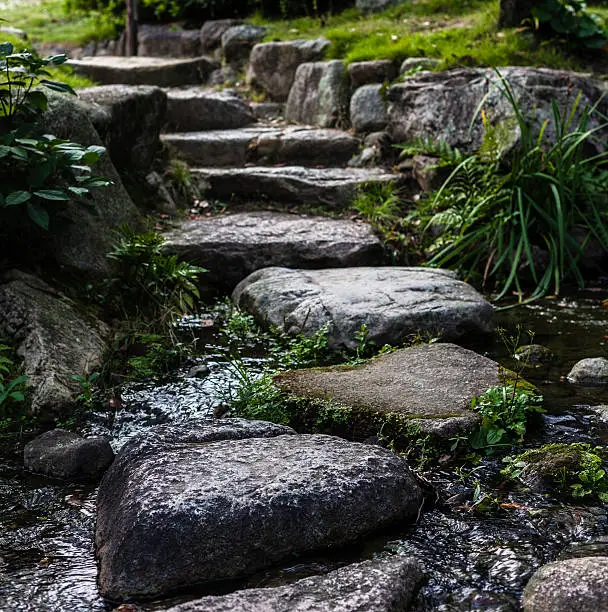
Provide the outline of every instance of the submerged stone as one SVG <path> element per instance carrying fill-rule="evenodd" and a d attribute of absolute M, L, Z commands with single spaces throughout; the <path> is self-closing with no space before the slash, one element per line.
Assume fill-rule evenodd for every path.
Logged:
<path fill-rule="evenodd" d="M 405 461 L 387 450 L 327 436 L 291 435 L 291 429 L 262 422 L 237 420 L 201 421 L 191 425 L 154 428 L 127 443 L 103 479 L 99 490 L 96 538 L 101 594 L 112 599 L 153 596 L 202 583 L 243 577 L 297 553 L 346 544 L 374 530 L 415 516 L 423 496 Z"/>
<path fill-rule="evenodd" d="M 285 612 L 295 610 L 311 612 L 395 612 L 408 609 L 423 575 L 419 565 L 412 557 L 394 556 L 375 559 L 343 567 L 324 575 L 309 577 L 286 586 L 248 589 L 225 595 L 207 597 L 171 608 L 167 612 L 223 612 L 244 611 Z"/>
<path fill-rule="evenodd" d="M 274 382 L 281 389 L 296 397 L 312 400 L 321 400 L 352 411 L 352 421 L 356 422 L 368 414 L 402 418 L 403 430 L 410 424 L 415 424 L 424 432 L 443 438 L 449 438 L 460 433 L 469 433 L 480 421 L 480 416 L 470 408 L 471 400 L 487 391 L 490 387 L 505 384 L 508 373 L 492 360 L 456 345 L 445 343 L 436 343 L 403 349 L 375 358 L 356 366 L 339 366 L 291 371 L 275 377 Z"/>
<path fill-rule="evenodd" d="M 473 287 L 457 279 L 451 271 L 428 268 L 388 267 L 370 267 L 312 270 L 294 270 L 286 268 L 272 267 L 255 272 L 241 282 L 232 293 L 234 301 L 255 316 L 257 320 L 283 328 L 290 334 L 302 333 L 311 336 L 328 324 L 329 345 L 333 348 L 356 348 L 356 334 L 364 323 L 369 330 L 367 339 L 380 346 L 387 344 L 397 345 L 413 334 L 425 333 L 446 339 L 456 338 L 466 334 L 491 332 L 493 328 L 493 308 Z"/>

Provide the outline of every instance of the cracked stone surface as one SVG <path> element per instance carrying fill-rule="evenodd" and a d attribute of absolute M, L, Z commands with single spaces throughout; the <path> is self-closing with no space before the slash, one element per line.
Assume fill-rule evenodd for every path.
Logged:
<path fill-rule="evenodd" d="M 396 345 L 412 334 L 427 333 L 446 339 L 456 338 L 470 333 L 485 333 L 493 331 L 493 307 L 471 286 L 459 280 L 449 271 L 427 268 L 389 267 L 370 267 L 312 270 L 296 270 L 274 267 L 256 271 L 240 283 L 233 292 L 233 299 L 238 305 L 251 313 L 262 323 L 266 322 L 283 328 L 290 334 L 301 332 L 311 336 L 325 325 L 329 325 L 329 343 L 333 348 L 355 347 L 357 343 L 355 334 L 365 323 L 369 330 L 368 340 L 380 346 L 386 343 Z"/>

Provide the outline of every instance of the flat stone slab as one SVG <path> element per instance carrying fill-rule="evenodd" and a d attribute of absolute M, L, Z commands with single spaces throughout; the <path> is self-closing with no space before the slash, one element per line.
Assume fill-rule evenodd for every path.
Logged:
<path fill-rule="evenodd" d="M 180 156 L 191 164 L 214 167 L 243 165 L 249 163 L 260 164 L 295 164 L 303 166 L 329 165 L 334 166 L 346 165 L 359 148 L 360 140 L 345 131 L 329 129 L 317 129 L 297 126 L 277 128 L 260 126 L 241 129 L 233 129 L 167 134 L 163 137 L 164 142 L 176 149 Z"/>
<path fill-rule="evenodd" d="M 261 588 L 242 590 L 228 595 L 207 597 L 171 608 L 167 612 L 221 612 L 248 611 L 280 612 L 293 611 L 320 612 L 392 612 L 408 609 L 423 575 L 419 566 L 413 558 L 404 556 L 395 556 L 376 559 L 343 567 L 328 574 L 306 578 L 289 585 L 272 588 Z"/>
<path fill-rule="evenodd" d="M 471 431 L 480 420 L 479 415 L 468 408 L 472 399 L 486 392 L 490 387 L 504 384 L 509 373 L 493 361 L 472 351 L 450 343 L 433 343 L 399 350 L 373 359 L 355 367 L 340 366 L 293 371 L 278 375 L 274 380 L 279 388 L 299 397 L 326 400 L 341 406 L 374 413 L 393 414 L 410 419 L 421 427 L 422 431 L 448 438 L 458 433 Z"/>
<path fill-rule="evenodd" d="M 200 168 L 192 170 L 193 176 L 203 179 L 210 185 L 210 195 L 218 198 L 229 199 L 233 197 L 237 199 L 264 200 L 314 206 L 324 206 L 333 209 L 349 206 L 352 202 L 359 186 L 365 183 L 399 183 L 399 176 L 378 169 L 348 168 L 309 168 L 301 166 L 269 167 L 258 166 L 243 168 Z"/>
<path fill-rule="evenodd" d="M 189 88 L 171 89 L 167 90 L 167 129 L 179 132 L 187 132 L 205 130 L 234 130 L 255 123 L 257 120 L 249 104 L 230 91 L 220 91 L 199 87 L 187 87 Z"/>
<path fill-rule="evenodd" d="M 250 425 L 238 420 L 205 421 L 193 426 L 155 428 L 127 443 L 103 479 L 99 489 L 96 539 L 101 595 L 118 600 L 128 597 L 151 597 L 198 584 L 246 576 L 294 554 L 347 544 L 374 530 L 416 516 L 423 495 L 404 459 L 382 448 L 354 443 L 325 435 L 291 435 L 288 428 L 260 422 Z M 260 431 L 247 432 L 253 426 Z"/>
<path fill-rule="evenodd" d="M 211 72 L 219 67 L 219 63 L 207 57 L 202 57 L 186 59 L 173 59 L 149 57 L 94 56 L 84 58 L 80 60 L 71 60 L 67 63 L 79 74 L 83 75 L 103 85 L 115 84 L 138 85 L 155 85 L 161 87 L 176 87 L 195 84 L 205 83 Z"/>
<path fill-rule="evenodd" d="M 370 267 L 312 270 L 293 270 L 286 268 L 275 267 L 258 270 L 242 281 L 233 292 L 234 302 L 255 316 L 257 320 L 281 327 L 289 334 L 303 333 L 311 336 L 324 326 L 329 325 L 329 343 L 333 348 L 355 347 L 357 343 L 355 334 L 364 323 L 369 329 L 368 341 L 375 341 L 379 347 L 386 343 L 397 345 L 413 334 L 428 333 L 441 338 L 456 338 L 469 333 L 487 333 L 493 330 L 493 307 L 471 286 L 455 278 L 455 274 L 449 271 L 429 268 L 387 267 Z"/>
<path fill-rule="evenodd" d="M 182 259 L 210 270 L 205 276 L 205 282 L 231 289 L 246 276 L 258 269 L 276 265 L 294 268 L 322 268 L 380 264 L 383 259 L 383 250 L 380 241 L 369 225 L 348 220 L 263 211 L 225 215 L 185 222 L 180 228 L 167 234 L 166 250 Z"/>

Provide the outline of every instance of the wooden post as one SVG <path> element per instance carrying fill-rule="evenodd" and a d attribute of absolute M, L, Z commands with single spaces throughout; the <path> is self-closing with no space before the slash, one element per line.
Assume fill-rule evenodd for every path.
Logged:
<path fill-rule="evenodd" d="M 126 43 L 125 54 L 128 56 L 137 56 L 137 21 L 138 17 L 137 12 L 137 8 L 138 0 L 126 0 Z"/>

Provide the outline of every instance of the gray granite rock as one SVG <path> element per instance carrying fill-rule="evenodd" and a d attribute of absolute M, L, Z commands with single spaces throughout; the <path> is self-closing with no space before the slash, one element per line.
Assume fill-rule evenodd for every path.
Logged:
<path fill-rule="evenodd" d="M 224 33 L 231 28 L 239 25 L 243 22 L 239 19 L 221 19 L 219 20 L 210 20 L 205 22 L 201 28 L 200 33 L 201 45 L 203 52 L 213 52 L 221 47 L 221 40 Z"/>
<path fill-rule="evenodd" d="M 137 35 L 138 42 L 137 55 L 147 57 L 168 57 L 172 58 L 197 57 L 201 55 L 201 39 L 199 30 L 176 29 L 170 24 L 155 25 L 147 24 L 139 24 Z"/>
<path fill-rule="evenodd" d="M 81 89 L 77 92 L 81 99 L 98 105 L 107 110 L 109 118 L 107 122 L 97 120 L 94 125 L 106 144 L 112 162 L 123 173 L 147 173 L 160 147 L 159 133 L 165 122 L 167 107 L 167 95 L 159 87 L 143 86 L 108 85 Z"/>
<path fill-rule="evenodd" d="M 500 79 L 492 69 L 459 69 L 445 72 L 421 72 L 388 89 L 389 113 L 389 132 L 395 142 L 412 141 L 418 137 L 442 139 L 466 152 L 476 151 L 482 141 L 484 131 L 480 115 L 471 123 L 481 101 L 484 100 L 484 111 L 492 124 L 503 122 L 512 125 L 512 138 L 505 151 L 519 142 L 519 131 L 512 107 L 499 88 Z M 549 119 L 545 135 L 550 142 L 555 138 L 555 130 L 552 119 L 552 103 L 554 99 L 561 111 L 571 108 L 579 90 L 582 94 L 577 118 L 586 105 L 592 106 L 603 96 L 604 86 L 586 75 L 542 68 L 518 67 L 500 68 L 501 76 L 509 82 L 522 114 L 526 117 L 534 117 L 534 126 L 537 130 Z M 604 96 L 595 114 L 589 119 L 588 128 L 593 129 L 601 124 L 600 113 L 606 115 L 608 111 L 608 97 Z M 599 143 L 608 139 L 608 128 L 595 134 Z"/>
<path fill-rule="evenodd" d="M 608 359 L 603 357 L 596 358 L 588 358 L 581 360 L 575 364 L 567 376 L 568 381 L 572 383 L 591 385 L 608 385 Z"/>
<path fill-rule="evenodd" d="M 27 470 L 57 478 L 69 480 L 79 480 L 94 479 L 100 476 L 111 464 L 114 458 L 114 454 L 108 440 L 100 437 L 84 438 L 72 432 L 56 428 L 37 437 L 26 445 L 24 449 L 24 465 Z"/>
<path fill-rule="evenodd" d="M 441 60 L 435 58 L 417 57 L 409 57 L 403 61 L 400 67 L 400 74 L 407 74 L 413 71 L 429 70 L 433 70 L 442 64 Z"/>
<path fill-rule="evenodd" d="M 99 490 L 96 547 L 99 563 L 99 584 L 102 595 L 114 599 L 149 597 L 206 582 L 245 576 L 295 554 L 348 543 L 375 529 L 416 516 L 422 493 L 403 459 L 383 449 L 349 442 L 328 436 L 278 435 L 290 430 L 269 424 L 246 425 L 238 419 L 235 426 L 218 422 L 230 435 L 214 432 L 215 423 L 205 423 L 180 433 L 179 428 L 153 429 L 126 444 L 103 479 Z"/>
<path fill-rule="evenodd" d="M 275 377 L 275 384 L 281 389 L 299 397 L 328 400 L 339 406 L 359 411 L 399 416 L 419 425 L 422 431 L 447 439 L 458 434 L 468 434 L 480 421 L 480 416 L 469 408 L 472 399 L 486 392 L 490 387 L 502 384 L 507 375 L 496 362 L 454 344 L 435 343 L 398 350 L 353 367 L 340 366 L 291 371 Z"/>
<path fill-rule="evenodd" d="M 139 85 L 151 85 L 161 87 L 177 87 L 195 84 L 205 83 L 212 71 L 219 68 L 219 63 L 205 57 L 182 59 L 177 59 L 150 57 L 131 57 L 97 56 L 83 58 L 79 60 L 70 60 L 68 63 L 75 71 L 103 85 L 114 84 Z"/>
<path fill-rule="evenodd" d="M 514 357 L 519 361 L 527 365 L 533 366 L 547 364 L 555 360 L 556 356 L 550 349 L 542 345 L 536 344 L 530 344 L 528 345 L 522 345 L 516 349 Z"/>
<path fill-rule="evenodd" d="M 330 43 L 327 39 L 321 38 L 314 40 L 297 40 L 263 43 L 258 44 L 253 47 L 249 60 L 247 75 L 247 82 L 266 93 L 270 99 L 280 102 L 286 102 L 293 83 L 298 66 L 307 62 L 313 62 L 321 60 Z"/>
<path fill-rule="evenodd" d="M 490 332 L 493 328 L 493 307 L 470 285 L 456 279 L 453 273 L 439 269 L 398 267 L 376 268 L 369 267 L 315 270 L 293 270 L 278 267 L 259 270 L 242 281 L 233 292 L 233 300 L 260 320 L 284 328 L 287 333 L 314 334 L 325 325 L 329 325 L 329 343 L 334 348 L 356 346 L 355 334 L 365 323 L 369 329 L 368 340 L 376 342 L 380 346 L 386 343 L 396 345 L 412 334 L 428 332 L 443 338 L 454 338 L 471 333 Z"/>
<path fill-rule="evenodd" d="M 167 129 L 179 132 L 192 132 L 202 130 L 232 130 L 246 126 L 256 122 L 256 118 L 248 104 L 232 91 L 218 91 L 199 88 L 184 88 L 169 91 L 167 95 L 168 100 L 167 117 Z"/>
<path fill-rule="evenodd" d="M 607 610 L 608 594 L 608 582 L 606 578 L 608 571 L 608 557 L 602 556 L 593 556 L 557 561 L 543 566 L 534 574 L 526 586 L 523 595 L 523 612 L 599 612 Z"/>
<path fill-rule="evenodd" d="M 224 32 L 221 38 L 222 55 L 226 63 L 235 69 L 240 70 L 247 64 L 252 48 L 263 39 L 267 32 L 267 28 L 262 26 L 257 26 L 244 24 L 231 27 Z"/>
<path fill-rule="evenodd" d="M 286 612 L 296 610 L 310 612 L 399 612 L 408 609 L 423 575 L 417 562 L 411 557 L 395 556 L 376 559 L 343 567 L 324 575 L 310 577 L 282 587 L 249 589 L 222 596 L 208 597 L 170 608 L 168 612 L 225 612 L 242 611 Z"/>
<path fill-rule="evenodd" d="M 380 264 L 383 259 L 383 250 L 380 242 L 369 225 L 346 220 L 272 212 L 248 212 L 184 222 L 180 228 L 168 234 L 166 246 L 167 251 L 178 255 L 182 259 L 209 269 L 209 273 L 205 275 L 205 282 L 232 290 L 237 283 L 255 270 L 274 265 L 297 268 L 337 267 Z"/>
<path fill-rule="evenodd" d="M 340 130 L 313 128 L 298 126 L 279 127 L 254 126 L 244 129 L 222 129 L 199 132 L 171 133 L 163 136 L 163 141 L 177 151 L 181 158 L 193 165 L 201 167 L 243 166 L 247 164 L 266 165 L 283 164 L 305 166 L 316 166 L 325 165 L 334 167 L 345 165 L 359 148 L 360 140 L 349 133 Z"/>
<path fill-rule="evenodd" d="M 358 87 L 369 84 L 390 82 L 397 77 L 397 68 L 395 64 L 392 60 L 375 60 L 349 63 L 348 72 L 352 85 Z"/>
<path fill-rule="evenodd" d="M 348 108 L 350 97 L 350 83 L 345 63 L 339 60 L 334 60 L 327 62 L 315 62 L 301 64 L 297 69 L 293 85 L 289 93 L 285 113 L 286 119 L 291 122 L 324 127 L 345 127 L 349 124 L 348 113 Z"/>
<path fill-rule="evenodd" d="M 353 95 L 350 102 L 350 118 L 353 129 L 357 132 L 378 132 L 384 130 L 388 122 L 387 108 L 387 104 L 384 92 L 384 86 L 380 84 L 370 84 L 358 88 Z"/>
<path fill-rule="evenodd" d="M 74 397 L 79 389 L 78 384 L 71 377 L 96 370 L 100 365 L 109 331 L 105 325 L 91 317 L 87 316 L 66 298 L 38 279 L 29 275 L 13 272 L 12 278 L 0 285 L 0 336 L 9 340 L 24 363 L 24 372 L 29 378 L 28 384 L 33 387 L 31 412 L 42 415 L 65 416 L 74 408 Z"/>

